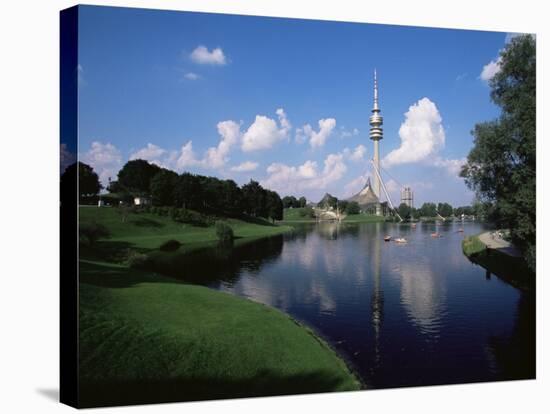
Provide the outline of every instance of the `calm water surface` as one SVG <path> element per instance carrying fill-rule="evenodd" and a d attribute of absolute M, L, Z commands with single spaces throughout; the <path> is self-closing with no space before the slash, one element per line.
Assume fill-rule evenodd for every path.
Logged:
<path fill-rule="evenodd" d="M 293 234 L 265 239 L 229 250 L 197 254 L 195 258 L 203 273 L 207 261 L 208 286 L 278 308 L 311 327 L 329 342 L 352 366 L 369 388 L 377 388 L 527 378 L 534 378 L 534 299 L 473 264 L 461 252 L 461 241 L 465 235 L 476 234 L 483 230 L 482 225 L 474 223 L 441 225 L 419 224 L 415 229 L 407 225 L 381 223 L 349 224 L 323 223 L 298 226 Z M 405 237 L 409 243 L 402 245 L 382 240 L 385 234 Z M 438 230 L 444 237 L 436 239 L 429 236 Z M 186 262 L 186 272 L 193 270 L 192 262 Z M 456 232 L 463 227 L 464 233 Z"/>

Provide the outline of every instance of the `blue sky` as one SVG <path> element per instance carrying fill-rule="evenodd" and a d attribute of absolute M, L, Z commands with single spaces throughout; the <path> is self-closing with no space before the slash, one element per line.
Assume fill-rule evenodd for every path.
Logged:
<path fill-rule="evenodd" d="M 283 195 L 291 194 L 317 201 L 327 191 L 343 199 L 359 189 L 371 173 L 372 143 L 368 137 L 373 95 L 373 69 L 378 71 L 380 105 L 384 119 L 384 138 L 380 144 L 385 181 L 396 204 L 400 185 L 412 186 L 417 207 L 424 201 L 446 201 L 458 206 L 471 203 L 473 196 L 456 173 L 472 145 L 471 131 L 475 123 L 495 118 L 500 112 L 490 101 L 487 81 L 498 69 L 497 55 L 508 37 L 503 33 L 272 18 L 81 6 L 79 21 L 79 159 L 92 165 L 105 183 L 129 158 L 144 158 L 171 169 L 234 179 L 239 185 L 254 179 Z"/>

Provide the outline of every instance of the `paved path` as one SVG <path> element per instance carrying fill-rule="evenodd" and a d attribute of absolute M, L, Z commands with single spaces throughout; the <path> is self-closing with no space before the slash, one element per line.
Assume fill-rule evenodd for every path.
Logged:
<path fill-rule="evenodd" d="M 486 232 L 479 235 L 479 240 L 490 248 L 515 257 L 521 257 L 521 253 L 516 247 L 493 232 Z"/>

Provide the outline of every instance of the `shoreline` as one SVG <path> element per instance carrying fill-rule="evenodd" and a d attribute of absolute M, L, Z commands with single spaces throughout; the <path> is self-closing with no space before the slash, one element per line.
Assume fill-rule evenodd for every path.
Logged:
<path fill-rule="evenodd" d="M 280 309 L 244 297 L 186 281 L 149 268 L 130 267 L 124 254 L 127 249 L 148 256 L 159 254 L 159 245 L 169 239 L 178 239 L 182 244 L 180 254 L 184 255 L 202 248 L 214 247 L 217 241 L 214 229 L 173 223 L 170 218 L 141 213 L 124 222 L 111 209 L 81 209 L 81 222 L 96 221 L 108 228 L 111 236 L 83 249 L 79 267 L 79 288 L 82 310 L 79 318 L 85 329 L 80 334 L 84 360 L 97 357 L 94 344 L 105 342 L 100 362 L 82 367 L 83 382 L 104 377 L 97 385 L 103 390 L 96 399 L 88 392 L 86 407 L 110 404 L 138 404 L 156 400 L 171 401 L 229 398 L 359 390 L 365 389 L 365 382 L 345 357 L 311 327 Z M 134 364 L 125 364 L 125 351 L 109 341 L 113 332 L 135 347 L 135 353 L 152 367 L 168 359 L 184 375 L 164 378 L 160 371 L 146 381 L 129 381 L 120 396 L 111 393 L 109 383 L 119 383 L 118 376 L 103 377 L 112 370 L 107 363 L 119 360 L 119 371 L 132 376 Z M 227 219 L 235 230 L 235 247 L 295 231 L 290 225 L 262 225 Z M 213 364 L 198 363 L 200 355 L 208 355 L 214 350 L 212 361 L 220 351 L 233 356 Z M 205 380 L 210 377 L 221 383 L 219 389 L 208 391 Z M 180 382 L 189 388 L 189 392 L 183 396 L 172 390 Z M 196 350 L 186 358 L 178 358 L 181 347 Z M 269 375 L 261 380 L 264 389 L 253 385 L 266 369 Z M 244 358 L 237 350 L 244 345 L 250 355 Z M 188 379 L 198 375 L 205 381 L 194 384 Z M 158 354 L 152 351 L 159 346 L 166 347 L 166 353 Z M 257 330 L 257 336 L 251 340 L 249 336 L 249 330 Z M 151 336 L 152 332 L 160 329 L 164 334 Z M 143 390 L 143 395 L 136 399 L 136 390 Z M 203 326 L 219 326 L 215 329 L 204 330 Z M 150 381 L 150 393 L 143 388 Z M 219 375 L 219 370 L 227 371 L 227 375 Z M 167 336 L 172 339 L 165 343 L 163 338 Z M 288 344 L 281 348 L 276 343 Z M 240 395 L 245 389 L 249 395 Z M 282 366 L 277 360 L 286 361 Z"/>
<path fill-rule="evenodd" d="M 484 232 L 477 235 L 469 236 L 465 237 L 462 242 L 462 246 L 463 254 L 473 263 L 480 266 L 486 270 L 488 279 L 492 274 L 516 288 L 526 292 L 534 291 L 536 283 L 536 275 L 528 268 L 526 263 L 522 256 L 518 254 L 517 250 L 501 243 L 495 243 L 491 246 L 485 242 L 490 232 Z"/>

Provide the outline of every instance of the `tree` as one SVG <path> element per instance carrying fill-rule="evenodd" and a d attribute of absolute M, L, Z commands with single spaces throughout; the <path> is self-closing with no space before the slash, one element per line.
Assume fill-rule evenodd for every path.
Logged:
<path fill-rule="evenodd" d="M 284 208 L 292 208 L 299 207 L 299 204 L 297 199 L 293 196 L 285 196 L 282 200 Z"/>
<path fill-rule="evenodd" d="M 151 164 L 144 160 L 138 159 L 136 160 L 132 160 L 127 162 L 118 173 L 118 184 L 134 195 L 149 195 L 151 190 L 150 186 L 152 178 L 162 169 L 155 164 Z"/>
<path fill-rule="evenodd" d="M 300 217 L 309 218 L 314 218 L 315 216 L 315 214 L 314 209 L 309 206 L 305 206 L 299 213 Z"/>
<path fill-rule="evenodd" d="M 403 220 L 410 218 L 411 212 L 411 208 L 405 203 L 401 203 L 398 208 L 397 211 L 399 215 Z"/>
<path fill-rule="evenodd" d="M 174 194 L 175 206 L 187 209 L 198 209 L 200 206 L 200 200 L 202 196 L 200 183 L 198 177 L 189 173 L 183 173 L 177 178 Z"/>
<path fill-rule="evenodd" d="M 306 206 L 307 202 L 306 198 L 303 196 L 299 198 L 298 203 L 298 207 L 303 208 Z"/>
<path fill-rule="evenodd" d="M 475 192 L 489 219 L 499 226 L 510 228 L 512 240 L 522 251 L 531 269 L 535 271 L 536 223 L 536 153 L 536 50 L 535 39 L 530 35 L 522 35 L 512 39 L 500 53 L 499 70 L 490 81 L 492 101 L 501 108 L 501 115 L 497 120 L 476 124 L 472 133 L 474 137 L 474 146 L 470 152 L 460 174 L 465 180 L 467 185 Z"/>
<path fill-rule="evenodd" d="M 283 204 L 281 199 L 279 195 L 274 191 L 266 190 L 266 202 L 267 206 L 266 207 L 268 212 L 268 216 L 273 222 L 276 220 L 283 220 Z"/>
<path fill-rule="evenodd" d="M 250 180 L 250 182 L 242 187 L 243 198 L 245 207 L 245 212 L 253 216 L 268 217 L 268 212 L 266 211 L 265 194 L 264 190 L 260 184 L 254 180 Z"/>
<path fill-rule="evenodd" d="M 225 211 L 233 215 L 238 215 L 242 214 L 243 208 L 243 197 L 241 189 L 238 186 L 233 180 L 226 180 L 222 182 L 222 196 L 221 198 Z"/>
<path fill-rule="evenodd" d="M 77 170 L 78 168 L 78 184 L 79 198 L 80 202 L 87 198 L 97 196 L 102 187 L 99 181 L 98 175 L 94 171 L 92 167 L 79 161 L 80 162 L 74 163 L 67 167 L 61 177 L 62 191 L 64 191 L 64 187 L 68 187 L 66 183 L 76 183 Z"/>
<path fill-rule="evenodd" d="M 421 207 L 419 212 L 421 216 L 426 217 L 435 217 L 437 214 L 437 209 L 435 203 L 427 202 L 421 206 Z"/>
<path fill-rule="evenodd" d="M 361 211 L 361 209 L 359 205 L 356 201 L 352 201 L 347 204 L 345 211 L 348 215 L 352 215 L 359 214 Z"/>
<path fill-rule="evenodd" d="M 150 186 L 153 205 L 160 206 L 175 206 L 175 189 L 178 178 L 178 174 L 172 171 L 165 169 L 161 169 L 151 180 Z"/>
<path fill-rule="evenodd" d="M 465 216 L 469 216 L 474 214 L 473 209 L 471 206 L 459 206 L 453 210 L 453 214 L 457 217 L 461 217 L 464 213 Z"/>
<path fill-rule="evenodd" d="M 337 207 L 340 210 L 338 211 L 344 212 L 346 211 L 349 204 L 350 203 L 346 200 L 338 200 Z"/>
<path fill-rule="evenodd" d="M 451 216 L 453 213 L 453 209 L 451 205 L 447 203 L 443 202 L 444 203 L 439 202 L 437 207 L 437 211 L 441 216 L 446 218 Z"/>

